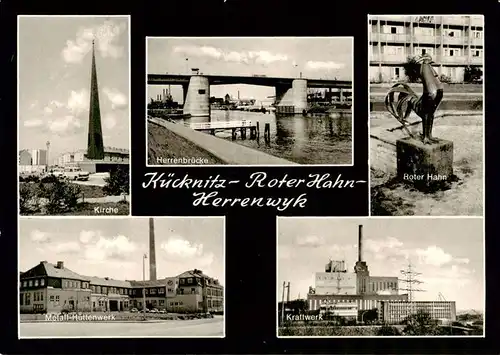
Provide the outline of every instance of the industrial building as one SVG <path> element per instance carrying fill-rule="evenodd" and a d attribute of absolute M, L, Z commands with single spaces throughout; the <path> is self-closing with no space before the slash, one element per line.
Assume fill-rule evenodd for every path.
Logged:
<path fill-rule="evenodd" d="M 53 264 L 46 261 L 42 261 L 37 265 L 20 275 L 20 313 L 47 313 L 60 312 L 64 310 L 82 312 L 119 311 L 127 311 L 133 308 L 143 310 L 143 292 L 145 292 L 146 309 L 164 309 L 169 312 L 191 313 L 202 312 L 223 312 L 223 287 L 218 281 L 206 275 L 200 270 L 189 270 L 179 275 L 158 280 L 135 281 L 123 280 L 115 280 L 107 277 L 83 276 L 67 268 L 62 261 Z"/>
<path fill-rule="evenodd" d="M 370 83 L 401 81 L 405 76 L 403 65 L 409 57 L 425 54 L 430 54 L 434 62 L 433 66 L 438 74 L 445 76 L 451 83 L 464 82 L 465 67 L 476 67 L 482 70 L 484 63 L 484 16 L 460 16 L 456 15 L 440 16 L 400 16 L 390 15 L 382 16 L 374 15 L 369 17 L 369 29 Z"/>
<path fill-rule="evenodd" d="M 343 261 L 337 261 L 331 260 L 326 264 L 324 272 L 318 272 L 314 274 L 314 286 L 309 288 L 307 299 L 309 310 L 323 312 L 328 311 L 333 315 L 352 317 L 355 311 L 360 322 L 365 311 L 377 309 L 379 321 L 391 323 L 398 323 L 405 319 L 409 314 L 413 314 L 420 310 L 425 310 L 435 319 L 445 319 L 453 321 L 456 319 L 455 302 L 443 301 L 436 302 L 428 301 L 415 301 L 407 294 L 400 294 L 399 279 L 394 276 L 371 276 L 366 262 L 363 257 L 363 226 L 359 224 L 358 235 L 358 260 L 355 264 L 353 272 L 348 272 Z"/>
<path fill-rule="evenodd" d="M 224 312 L 224 289 L 218 280 L 208 276 L 198 269 L 188 270 L 178 275 L 157 280 L 156 273 L 156 261 L 154 219 L 149 217 L 149 280 L 136 281 L 132 280 L 117 280 L 107 277 L 85 276 L 68 269 L 61 260 L 54 264 L 44 261 L 25 272 L 20 273 L 20 292 L 19 297 L 21 313 L 47 313 L 60 312 L 64 310 L 81 312 L 126 311 L 135 308 L 139 310 L 152 309 L 165 310 L 169 312 L 188 313 L 197 313 L 201 312 L 220 313 Z"/>

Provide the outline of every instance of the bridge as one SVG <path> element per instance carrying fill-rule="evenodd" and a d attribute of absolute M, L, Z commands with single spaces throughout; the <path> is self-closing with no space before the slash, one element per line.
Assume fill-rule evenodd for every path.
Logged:
<path fill-rule="evenodd" d="M 279 113 L 285 112 L 302 113 L 307 109 L 307 88 L 334 88 L 340 90 L 340 100 L 343 101 L 344 95 L 344 90 L 352 90 L 352 81 L 320 79 L 292 78 L 287 78 L 260 76 L 231 76 L 196 74 L 191 75 L 171 74 L 148 74 L 147 79 L 148 85 L 182 85 L 184 94 L 184 102 L 183 113 L 192 116 L 208 116 L 210 113 L 210 85 L 244 84 L 275 87 L 276 91 L 276 112 Z"/>

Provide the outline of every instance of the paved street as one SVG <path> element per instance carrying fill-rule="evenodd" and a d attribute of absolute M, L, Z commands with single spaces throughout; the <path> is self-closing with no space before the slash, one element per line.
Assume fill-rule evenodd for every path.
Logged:
<path fill-rule="evenodd" d="M 71 181 L 74 183 L 82 185 L 101 186 L 105 186 L 105 182 L 104 178 L 109 177 L 109 173 L 93 173 L 95 174 L 90 174 L 89 179 L 88 181 Z"/>
<path fill-rule="evenodd" d="M 194 337 L 198 336 L 205 337 L 222 337 L 224 332 L 224 324 L 222 315 L 211 319 L 180 320 L 137 322 L 45 322 L 20 323 L 20 334 L 21 338 L 46 337 L 118 337 L 122 336 L 129 337 Z"/>

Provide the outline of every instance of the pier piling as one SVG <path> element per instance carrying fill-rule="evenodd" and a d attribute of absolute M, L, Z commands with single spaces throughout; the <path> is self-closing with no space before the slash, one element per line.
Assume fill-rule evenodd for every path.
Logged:
<path fill-rule="evenodd" d="M 270 142 L 270 123 L 265 123 L 264 136 L 266 142 Z"/>

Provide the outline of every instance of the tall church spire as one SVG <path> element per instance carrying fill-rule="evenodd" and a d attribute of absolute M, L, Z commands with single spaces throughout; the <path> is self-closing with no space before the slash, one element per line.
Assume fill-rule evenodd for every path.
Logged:
<path fill-rule="evenodd" d="M 104 148 L 102 134 L 101 118 L 100 114 L 99 97 L 95 59 L 94 39 L 92 42 L 92 56 L 91 79 L 90 95 L 89 118 L 88 141 L 87 154 L 87 158 L 99 160 L 104 159 Z"/>

